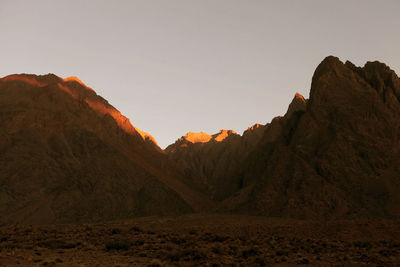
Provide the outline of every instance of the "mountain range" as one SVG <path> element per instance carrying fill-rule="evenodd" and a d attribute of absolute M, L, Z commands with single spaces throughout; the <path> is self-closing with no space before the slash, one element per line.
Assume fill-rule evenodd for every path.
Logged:
<path fill-rule="evenodd" d="M 77 78 L 63 79 L 52 74 L 39 76 L 24 74 L 7 76 L 0 80 L 0 222 L 5 223 L 57 223 L 105 221 L 152 215 L 176 215 L 196 212 L 231 213 L 309 219 L 355 218 L 400 218 L 400 144 L 400 80 L 394 71 L 381 62 L 368 62 L 361 68 L 330 55 L 320 63 L 313 75 L 309 99 L 296 93 L 284 116 L 275 117 L 270 123 L 253 125 L 240 135 L 231 130 L 222 130 L 215 134 L 189 132 L 162 151 L 152 136 L 134 127 L 127 118 Z"/>

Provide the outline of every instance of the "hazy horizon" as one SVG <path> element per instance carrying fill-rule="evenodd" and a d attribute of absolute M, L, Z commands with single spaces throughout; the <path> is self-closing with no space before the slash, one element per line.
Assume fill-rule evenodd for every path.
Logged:
<path fill-rule="evenodd" d="M 362 66 L 368 61 L 380 60 L 400 74 L 400 56 L 397 51 L 400 38 L 396 32 L 400 25 L 398 13 L 400 1 L 337 1 L 330 3 L 319 1 L 227 1 L 185 1 L 181 0 L 159 1 L 49 1 L 16 1 L 0 0 L 1 59 L 0 76 L 18 73 L 44 74 L 53 73 L 61 77 L 76 76 L 129 118 L 134 126 L 151 134 L 163 149 L 189 131 L 215 134 L 221 129 L 231 129 L 241 134 L 247 128 L 257 122 L 264 124 L 270 122 L 273 117 L 284 114 L 296 91 L 308 98 L 312 74 L 319 63 L 329 54 Z"/>

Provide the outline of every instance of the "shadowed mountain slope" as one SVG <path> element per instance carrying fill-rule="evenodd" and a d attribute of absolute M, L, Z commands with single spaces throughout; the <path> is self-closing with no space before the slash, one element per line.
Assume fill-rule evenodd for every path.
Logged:
<path fill-rule="evenodd" d="M 151 136 L 133 127 L 130 122 L 105 100 L 76 78 L 62 79 L 52 74 L 40 76 L 23 74 L 6 76 L 0 80 L 0 217 L 3 222 L 41 223 L 95 221 L 129 218 L 133 216 L 179 214 L 201 210 L 211 205 L 207 199 L 183 183 L 183 175 L 165 155 Z"/>
<path fill-rule="evenodd" d="M 171 159 L 176 162 L 179 166 L 185 170 L 189 177 L 197 177 L 199 183 L 206 193 L 216 200 L 224 199 L 240 188 L 229 178 L 236 172 L 238 167 L 248 155 L 249 151 L 253 150 L 257 143 L 261 138 L 265 129 L 265 125 L 255 124 L 243 133 L 243 137 L 231 130 L 221 130 L 218 134 L 211 135 L 204 133 L 194 133 L 190 132 L 165 149 Z"/>
<path fill-rule="evenodd" d="M 351 62 L 342 63 L 338 58 L 330 56 L 323 60 L 313 75 L 309 101 L 304 100 L 300 95 L 296 95 L 289 107 L 285 116 L 276 118 L 266 126 L 262 137 L 252 149 L 246 150 L 246 156 L 234 163 L 234 169 L 228 171 L 226 176 L 211 176 L 220 168 L 221 164 L 217 164 L 208 171 L 213 180 L 229 181 L 234 192 L 227 196 L 219 207 L 219 211 L 261 215 L 306 218 L 329 218 L 361 216 L 366 217 L 398 217 L 400 213 L 400 153 L 399 139 L 400 113 L 400 81 L 396 74 L 382 62 L 367 62 L 364 67 L 356 67 Z M 213 162 L 221 160 L 218 153 L 205 153 L 222 145 L 218 143 L 208 142 L 199 145 L 209 147 L 201 152 L 196 152 L 193 145 L 179 148 L 191 151 L 190 157 L 195 158 L 192 169 L 199 170 L 202 165 L 195 162 Z M 174 150 L 166 149 L 172 159 L 181 162 L 188 152 L 180 152 L 184 157 L 179 156 Z M 221 153 L 231 152 L 231 146 L 226 144 Z"/>

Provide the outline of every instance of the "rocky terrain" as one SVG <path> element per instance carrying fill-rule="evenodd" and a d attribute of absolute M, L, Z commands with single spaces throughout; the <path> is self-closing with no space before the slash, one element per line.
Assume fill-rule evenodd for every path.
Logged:
<path fill-rule="evenodd" d="M 210 202 L 183 182 L 183 175 L 165 155 L 151 136 L 133 127 L 128 119 L 122 115 L 105 100 L 76 78 L 62 79 L 52 74 L 41 76 L 21 74 L 8 76 L 0 79 L 0 222 L 37 223 L 101 221 L 149 215 L 165 215 L 180 214 L 197 211 L 210 206 Z"/>

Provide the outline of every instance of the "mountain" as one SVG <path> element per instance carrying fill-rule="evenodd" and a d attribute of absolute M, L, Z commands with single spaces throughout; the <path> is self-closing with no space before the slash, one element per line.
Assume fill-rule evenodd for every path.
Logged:
<path fill-rule="evenodd" d="M 189 132 L 174 143 L 166 148 L 165 151 L 171 159 L 177 163 L 191 178 L 196 177 L 199 184 L 199 188 L 203 188 L 203 192 L 216 200 L 224 199 L 238 189 L 236 185 L 229 179 L 236 170 L 238 165 L 246 158 L 248 151 L 252 150 L 262 136 L 265 126 L 259 124 L 255 124 L 243 133 L 243 137 L 231 130 L 222 130 L 218 133 L 211 135 L 202 132 L 198 133 Z"/>
<path fill-rule="evenodd" d="M 221 142 L 185 143 L 182 138 L 166 151 L 172 159 L 202 176 L 210 188 L 220 188 L 227 184 L 231 187 L 221 194 L 212 191 L 212 197 L 222 200 L 217 211 L 261 215 L 310 219 L 355 217 L 400 217 L 400 147 L 399 143 L 400 109 L 400 81 L 394 71 L 381 62 L 367 62 L 364 67 L 357 67 L 350 62 L 343 63 L 337 57 L 329 56 L 322 61 L 313 75 L 309 99 L 305 100 L 301 95 L 296 94 L 284 117 L 276 117 L 262 129 L 261 137 L 255 139 L 250 147 L 245 146 L 245 135 L 226 138 Z M 236 152 L 238 147 L 242 149 L 240 153 Z"/>
<path fill-rule="evenodd" d="M 222 130 L 215 134 L 189 132 L 163 151 L 150 135 L 134 127 L 127 118 L 76 77 L 64 79 L 52 74 L 39 76 L 24 74 L 8 76 L 0 79 L 0 223 L 72 223 L 105 221 L 152 215 L 176 215 L 194 212 L 216 212 L 310 219 L 356 218 L 398 218 L 400 214 L 400 80 L 394 71 L 381 62 L 368 62 L 361 68 L 349 62 L 344 63 L 330 55 L 321 62 L 313 75 L 309 100 L 296 93 L 285 115 L 276 117 L 265 125 L 255 124 L 240 135 L 231 130 Z"/>
<path fill-rule="evenodd" d="M 88 222 L 121 219 L 149 215 L 171 215 L 199 211 L 210 206 L 212 202 L 186 184 L 184 175 L 168 158 L 150 135 L 132 126 L 128 119 L 101 97 L 75 77 L 63 79 L 51 74 L 39 76 L 35 75 L 22 74 L 6 76 L 0 80 L 0 221 L 16 223 L 51 223 Z"/>

